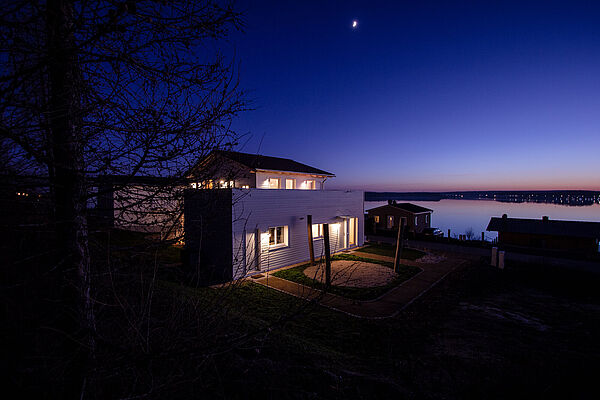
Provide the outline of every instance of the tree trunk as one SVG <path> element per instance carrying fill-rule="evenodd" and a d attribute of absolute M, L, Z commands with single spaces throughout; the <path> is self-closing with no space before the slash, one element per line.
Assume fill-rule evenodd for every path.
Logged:
<path fill-rule="evenodd" d="M 64 0 L 49 0 L 47 4 L 47 47 L 48 51 L 49 107 L 50 137 L 53 161 L 49 166 L 49 176 L 53 178 L 54 204 L 57 254 L 55 274 L 59 300 L 65 309 L 61 311 L 57 323 L 59 329 L 68 337 L 65 356 L 73 360 L 66 371 L 65 394 L 70 397 L 79 393 L 85 385 L 86 371 L 90 355 L 94 352 L 94 343 L 95 321 L 91 296 L 90 258 L 88 250 L 88 239 L 86 213 L 86 191 L 83 156 L 83 147 L 78 120 L 80 100 L 78 94 L 79 75 L 77 71 L 74 41 L 72 32 L 73 16 L 72 4 Z"/>

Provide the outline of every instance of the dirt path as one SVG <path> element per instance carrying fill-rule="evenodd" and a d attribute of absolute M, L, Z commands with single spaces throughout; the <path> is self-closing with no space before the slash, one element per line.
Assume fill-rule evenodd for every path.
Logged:
<path fill-rule="evenodd" d="M 449 258 L 439 263 L 420 263 L 415 261 L 401 260 L 404 264 L 417 266 L 423 270 L 410 279 L 397 286 L 375 300 L 361 301 L 349 299 L 329 293 L 324 293 L 319 290 L 293 282 L 272 276 L 269 272 L 266 276 L 253 281 L 271 288 L 308 300 L 318 300 L 320 304 L 355 317 L 373 319 L 388 318 L 394 316 L 426 292 L 445 277 L 449 273 L 467 261 L 454 258 Z M 393 261 L 393 258 L 384 256 L 356 251 L 352 253 L 358 256 L 387 261 Z"/>

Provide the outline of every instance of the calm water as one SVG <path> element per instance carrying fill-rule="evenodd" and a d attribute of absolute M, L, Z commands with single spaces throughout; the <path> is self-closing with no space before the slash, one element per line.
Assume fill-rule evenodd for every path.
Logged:
<path fill-rule="evenodd" d="M 600 203 L 589 206 L 570 206 L 536 203 L 505 203 L 483 200 L 457 200 L 445 199 L 437 202 L 427 201 L 410 201 L 410 202 L 433 210 L 431 226 L 439 228 L 447 235 L 447 230 L 451 229 L 452 236 L 464 233 L 471 228 L 479 239 L 483 231 L 488 240 L 496 238 L 497 233 L 484 231 L 492 216 L 500 217 L 506 213 L 509 217 L 520 218 L 540 218 L 548 215 L 550 219 L 600 222 Z M 386 202 L 378 201 L 376 202 L 365 202 L 365 211 L 388 203 Z"/>

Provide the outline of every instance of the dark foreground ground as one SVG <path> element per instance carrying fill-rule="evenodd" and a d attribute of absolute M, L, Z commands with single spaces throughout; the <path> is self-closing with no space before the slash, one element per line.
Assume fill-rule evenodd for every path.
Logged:
<path fill-rule="evenodd" d="M 137 250 L 112 249 L 109 258 L 101 246 L 96 259 L 95 293 L 97 326 L 97 346 L 83 398 L 112 398 L 339 399 L 404 398 L 412 399 L 519 398 L 556 398 L 583 399 L 600 398 L 597 372 L 600 353 L 600 280 L 597 275 L 543 266 L 511 265 L 501 272 L 480 262 L 471 262 L 456 270 L 393 319 L 372 320 L 358 319 L 252 283 L 221 289 L 197 288 L 169 267 L 177 258 L 169 252 L 152 252 L 150 258 Z M 41 277 L 20 280 L 14 285 L 2 285 L 2 354 L 6 392 L 18 391 L 22 398 L 60 398 L 68 359 L 55 344 L 69 339 L 49 327 L 57 307 L 44 293 L 50 286 Z M 36 262 L 24 277 L 34 276 Z"/>
<path fill-rule="evenodd" d="M 246 364 L 250 367 L 243 372 L 234 367 L 224 381 L 244 383 L 243 393 L 238 385 L 222 385 L 223 397 L 265 396 L 271 398 L 440 398 L 450 399 L 471 398 L 600 398 L 596 377 L 600 352 L 600 304 L 597 278 L 583 274 L 533 267 L 513 268 L 501 272 L 476 263 L 454 273 L 396 318 L 377 321 L 359 320 L 319 308 L 287 324 L 250 357 L 239 355 L 238 365 Z M 267 302 L 288 301 L 278 293 L 264 293 L 262 299 Z M 257 303 L 256 316 L 266 318 Z M 255 295 L 264 288 L 254 288 Z"/>

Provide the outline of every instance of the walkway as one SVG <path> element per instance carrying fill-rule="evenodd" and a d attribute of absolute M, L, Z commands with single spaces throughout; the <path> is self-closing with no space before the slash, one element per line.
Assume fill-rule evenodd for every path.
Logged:
<path fill-rule="evenodd" d="M 403 264 L 418 266 L 422 271 L 410 279 L 397 286 L 375 300 L 363 301 L 349 299 L 330 293 L 324 293 L 318 290 L 290 281 L 272 276 L 269 272 L 263 277 L 253 281 L 276 290 L 307 300 L 316 300 L 322 305 L 355 317 L 371 319 L 377 319 L 393 317 L 434 286 L 453 270 L 464 263 L 464 260 L 455 258 L 445 260 L 436 264 L 426 264 L 402 259 Z M 393 262 L 393 258 L 379 255 L 355 251 L 351 253 L 363 257 Z"/>

